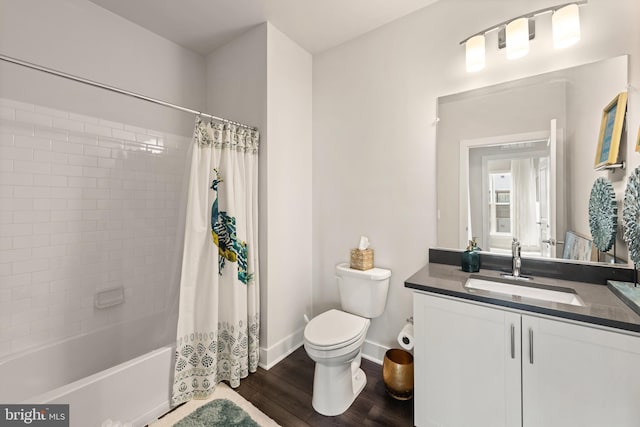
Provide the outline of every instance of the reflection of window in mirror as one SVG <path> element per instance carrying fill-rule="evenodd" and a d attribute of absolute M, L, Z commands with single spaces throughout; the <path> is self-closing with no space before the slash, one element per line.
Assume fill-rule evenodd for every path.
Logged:
<path fill-rule="evenodd" d="M 508 153 L 485 155 L 483 161 L 486 175 L 483 179 L 488 197 L 484 198 L 485 225 L 488 234 L 485 238 L 488 250 L 500 253 L 509 253 L 512 239 L 516 238 L 521 242 L 524 252 L 530 255 L 545 255 L 543 241 L 549 238 L 549 222 L 548 153 L 540 149 L 539 145 L 545 148 L 544 142 L 537 144 L 522 144 L 518 147 L 514 144 L 509 145 Z"/>
<path fill-rule="evenodd" d="M 492 173 L 489 180 L 490 184 L 490 194 L 491 194 L 489 210 L 491 214 L 490 234 L 495 235 L 499 233 L 504 234 L 511 234 L 511 173 L 501 174 Z"/>

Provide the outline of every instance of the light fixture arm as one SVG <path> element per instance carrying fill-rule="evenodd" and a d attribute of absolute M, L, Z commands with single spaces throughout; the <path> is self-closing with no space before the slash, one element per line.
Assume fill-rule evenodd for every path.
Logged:
<path fill-rule="evenodd" d="M 476 36 L 484 35 L 490 32 L 494 31 L 499 30 L 504 27 L 509 23 L 516 19 L 522 18 L 526 18 L 530 19 L 547 13 L 551 13 L 564 7 L 573 4 L 580 6 L 586 5 L 588 2 L 588 0 L 579 0 L 558 5 L 539 10 L 518 16 L 514 18 L 511 18 L 498 24 L 491 26 L 486 29 L 473 34 L 461 41 L 459 45 L 464 45 L 468 40 Z"/>

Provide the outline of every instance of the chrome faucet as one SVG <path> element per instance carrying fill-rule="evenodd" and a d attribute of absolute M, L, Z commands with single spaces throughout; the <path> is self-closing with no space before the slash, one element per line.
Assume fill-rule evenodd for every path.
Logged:
<path fill-rule="evenodd" d="M 521 245 L 517 238 L 514 237 L 512 243 L 512 269 L 511 273 L 501 273 L 501 276 L 507 279 L 516 280 L 526 280 L 524 281 L 532 280 L 532 277 L 528 276 L 521 275 L 521 268 L 522 264 L 521 253 Z"/>
<path fill-rule="evenodd" d="M 520 271 L 522 262 L 521 259 L 521 245 L 519 241 L 514 236 L 512 243 L 512 277 L 516 279 L 520 277 Z"/>

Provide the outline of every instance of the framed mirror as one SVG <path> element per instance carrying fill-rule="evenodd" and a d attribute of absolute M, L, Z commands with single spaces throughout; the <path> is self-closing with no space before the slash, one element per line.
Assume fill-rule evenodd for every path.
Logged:
<path fill-rule="evenodd" d="M 554 72 L 438 98 L 437 153 L 437 231 L 438 247 L 463 249 L 471 237 L 476 237 L 480 247 L 485 251 L 510 254 L 511 242 L 515 236 L 521 242 L 524 256 L 571 259 L 587 262 L 627 263 L 621 225 L 613 249 L 605 254 L 591 248 L 588 211 L 591 188 L 597 177 L 605 177 L 613 182 L 619 204 L 624 190 L 626 170 L 596 171 L 593 166 L 603 109 L 614 96 L 627 88 L 628 59 L 626 55 Z"/>

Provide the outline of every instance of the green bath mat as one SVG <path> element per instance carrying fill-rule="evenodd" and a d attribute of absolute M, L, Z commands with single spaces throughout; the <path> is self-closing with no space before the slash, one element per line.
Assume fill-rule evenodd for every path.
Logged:
<path fill-rule="evenodd" d="M 199 408 L 173 425 L 176 427 L 216 427 L 220 426 L 229 427 L 260 427 L 246 412 L 230 400 L 224 399 L 217 399 Z"/>

